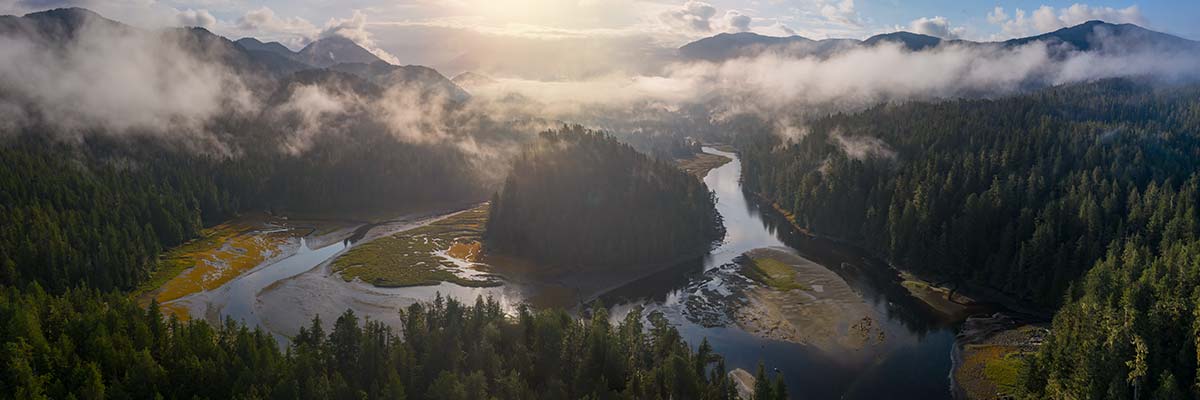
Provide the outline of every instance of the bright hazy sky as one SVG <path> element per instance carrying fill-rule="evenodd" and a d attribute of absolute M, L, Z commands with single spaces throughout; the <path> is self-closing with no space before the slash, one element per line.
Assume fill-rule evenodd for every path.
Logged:
<path fill-rule="evenodd" d="M 85 6 L 116 20 L 141 26 L 199 25 L 233 39 L 248 36 L 279 41 L 296 50 L 315 38 L 335 32 L 351 38 L 390 61 L 400 63 L 444 64 L 464 56 L 465 52 L 500 48 L 541 49 L 544 54 L 562 42 L 562 49 L 630 47 L 671 48 L 694 39 L 722 32 L 750 31 L 775 36 L 797 34 L 816 39 L 835 37 L 862 38 L 878 33 L 905 30 L 943 37 L 977 40 L 997 40 L 1040 33 L 1094 19 L 1133 23 L 1192 39 L 1200 39 L 1200 0 L 1149 0 L 1127 1 L 1091 0 L 1085 3 L 1048 0 L 760 0 L 743 1 L 715 0 L 341 0 L 0 0 L 0 14 L 19 14 L 63 6 Z"/>

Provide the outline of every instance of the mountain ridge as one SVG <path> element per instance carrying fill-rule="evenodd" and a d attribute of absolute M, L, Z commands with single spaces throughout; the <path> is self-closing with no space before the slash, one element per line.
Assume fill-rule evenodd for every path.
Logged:
<path fill-rule="evenodd" d="M 365 80 L 381 86 L 404 84 L 426 91 L 443 91 L 451 101 L 464 101 L 470 97 L 469 93 L 433 68 L 422 66 L 397 66 L 387 63 L 350 39 L 340 36 L 328 36 L 312 42 L 299 51 L 293 51 L 278 42 L 265 42 L 253 37 L 244 37 L 235 41 L 200 27 L 144 30 L 118 22 L 86 8 L 68 7 L 30 13 L 23 16 L 0 15 L 0 36 L 20 37 L 41 46 L 64 46 L 77 40 L 84 29 L 98 29 L 122 33 L 145 32 L 176 43 L 184 50 L 202 59 L 221 63 L 240 73 L 265 74 L 278 80 L 302 71 L 326 69 L 354 74 Z"/>
<path fill-rule="evenodd" d="M 678 48 L 678 57 L 691 61 L 722 61 L 734 58 L 751 57 L 766 53 L 772 53 L 790 56 L 827 58 L 847 49 L 873 47 L 885 42 L 898 43 L 907 50 L 917 52 L 932 49 L 947 43 L 979 47 L 992 46 L 1013 47 L 1039 41 L 1047 43 L 1058 53 L 1069 51 L 1105 51 L 1116 52 L 1145 47 L 1161 50 L 1182 51 L 1200 51 L 1200 42 L 1152 30 L 1133 24 L 1113 24 L 1098 20 L 1093 20 L 1081 24 L 1037 35 L 1000 41 L 984 42 L 956 39 L 946 39 L 905 31 L 900 31 L 875 35 L 863 40 L 851 39 L 828 39 L 816 40 L 798 35 L 782 37 L 763 35 L 751 32 L 723 33 L 690 42 Z"/>

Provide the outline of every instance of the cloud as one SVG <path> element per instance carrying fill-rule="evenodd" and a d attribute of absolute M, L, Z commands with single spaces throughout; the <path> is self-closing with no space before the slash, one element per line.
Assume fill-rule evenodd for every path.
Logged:
<path fill-rule="evenodd" d="M 360 10 L 354 10 L 350 18 L 343 19 L 331 18 L 320 33 L 319 37 L 323 38 L 331 36 L 338 36 L 350 39 L 384 61 L 396 65 L 400 64 L 399 58 L 378 47 L 373 39 L 372 34 L 366 29 L 367 23 L 367 15 Z"/>
<path fill-rule="evenodd" d="M 830 22 L 838 24 L 854 26 L 861 26 L 862 22 L 860 17 L 856 10 L 854 0 L 843 0 L 835 2 L 824 0 L 819 0 L 817 4 L 819 8 L 820 15 Z"/>
<path fill-rule="evenodd" d="M 177 20 L 180 25 L 191 27 L 199 27 L 210 28 L 215 25 L 217 21 L 215 17 L 206 10 L 200 10 L 186 9 L 188 10 L 180 11 L 176 16 Z"/>
<path fill-rule="evenodd" d="M 731 30 L 737 32 L 745 32 L 750 30 L 750 26 L 752 21 L 751 17 L 734 10 L 728 10 L 725 15 L 724 20 L 726 26 Z"/>
<path fill-rule="evenodd" d="M 279 126 L 289 126 L 293 129 L 287 129 L 281 147 L 285 153 L 293 155 L 302 154 L 311 148 L 315 139 L 322 133 L 341 133 L 339 123 L 351 108 L 360 104 L 361 100 L 348 91 L 338 90 L 329 90 L 319 85 L 297 85 L 292 88 L 290 97 L 282 104 L 272 109 L 269 115 Z M 289 119 L 295 123 L 288 124 Z"/>
<path fill-rule="evenodd" d="M 884 141 L 878 138 L 870 136 L 851 136 L 845 135 L 840 129 L 836 129 L 829 133 L 829 139 L 831 143 L 837 145 L 849 158 L 859 160 L 865 160 L 869 158 L 874 158 L 895 159 L 896 153 Z"/>
<path fill-rule="evenodd" d="M 108 24 L 84 23 L 76 40 L 63 43 L 61 47 L 49 47 L 15 35 L 0 35 L 0 101 L 9 112 L 0 118 L 26 117 L 29 123 L 46 125 L 64 136 L 77 136 L 81 132 L 100 132 L 117 135 L 133 134 L 170 137 L 191 145 L 222 151 L 220 143 L 208 128 L 214 118 L 242 115 L 255 112 L 257 105 L 242 78 L 226 67 L 212 60 L 220 59 L 220 54 L 206 54 L 213 49 L 184 48 L 186 31 L 146 31 L 115 28 Z M 22 111 L 13 113 L 14 107 Z"/>
<path fill-rule="evenodd" d="M 950 44 L 915 53 L 895 43 L 849 49 L 824 58 L 791 56 L 775 53 L 714 63 L 702 61 L 667 65 L 661 74 L 630 76 L 614 75 L 574 81 L 538 81 L 501 79 L 490 87 L 473 89 L 474 101 L 508 106 L 507 114 L 525 112 L 536 116 L 603 127 L 628 126 L 628 121 L 642 121 L 636 130 L 654 130 L 653 126 L 691 125 L 708 121 L 718 126 L 748 115 L 766 120 L 781 136 L 798 137 L 805 135 L 804 120 L 840 112 L 855 112 L 880 103 L 1005 96 L 1033 88 L 1119 77 L 1148 77 L 1166 80 L 1199 79 L 1200 56 L 1193 54 L 1169 54 L 1147 49 L 1125 53 L 1070 52 L 1062 55 L 1041 41 L 1013 47 Z M 836 142 L 852 157 L 889 155 L 886 145 L 850 138 Z"/>
<path fill-rule="evenodd" d="M 913 21 L 910 24 L 910 29 L 915 33 L 927 35 L 949 40 L 959 39 L 966 29 L 962 27 L 953 27 L 947 18 L 939 16 L 933 17 L 923 17 Z"/>
<path fill-rule="evenodd" d="M 309 43 L 319 34 L 320 30 L 310 22 L 302 18 L 294 17 L 281 18 L 270 8 L 265 6 L 248 11 L 237 20 L 233 27 L 242 35 L 251 36 L 268 41 L 279 41 L 294 49 L 301 47 Z"/>
<path fill-rule="evenodd" d="M 1025 36 L 1042 33 L 1080 24 L 1093 20 L 1100 20 L 1111 23 L 1130 23 L 1142 25 L 1149 24 L 1136 5 L 1120 9 L 1109 7 L 1090 6 L 1085 4 L 1077 3 L 1068 7 L 1059 9 L 1044 5 L 1029 13 L 1020 8 L 1016 9 L 1011 17 L 1007 13 L 1002 7 L 996 7 L 988 14 L 987 19 L 990 23 L 1000 26 L 1002 33 L 1005 37 L 1012 37 Z"/>
<path fill-rule="evenodd" d="M 717 13 L 716 8 L 709 4 L 704 2 L 693 0 L 689 0 L 681 6 L 675 9 L 663 12 L 659 17 L 660 21 L 669 27 L 678 30 L 691 33 L 707 33 L 713 31 L 712 19 Z"/>

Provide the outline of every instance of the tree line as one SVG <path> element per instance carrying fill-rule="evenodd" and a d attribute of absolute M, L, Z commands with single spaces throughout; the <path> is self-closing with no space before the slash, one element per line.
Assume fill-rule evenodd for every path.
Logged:
<path fill-rule="evenodd" d="M 1165 86 L 1132 80 L 1110 80 L 1055 88 L 1003 99 L 950 101 L 879 106 L 854 115 L 838 114 L 812 123 L 809 135 L 789 143 L 766 135 L 739 136 L 746 185 L 793 214 L 800 225 L 815 232 L 852 241 L 905 267 L 954 282 L 981 285 L 1058 310 L 1049 339 L 1023 369 L 1021 395 L 1030 398 L 1182 398 L 1200 396 L 1200 378 L 1197 374 L 1200 304 L 1198 255 L 1200 165 L 1200 85 Z"/>
<path fill-rule="evenodd" d="M 522 307 L 514 318 L 506 316 L 496 300 L 478 298 L 472 306 L 440 297 L 402 309 L 402 326 L 394 329 L 377 321 L 362 320 L 349 310 L 328 326 L 317 317 L 283 348 L 267 333 L 228 321 L 218 326 L 163 317 L 156 304 L 143 309 L 124 296 L 74 288 L 59 296 L 50 295 L 35 285 L 28 291 L 0 287 L 0 361 L 5 367 L 0 374 L 0 399 L 430 399 L 447 400 L 498 399 L 736 399 L 734 384 L 726 374 L 724 362 L 705 341 L 692 350 L 660 314 L 643 315 L 637 308 L 614 324 L 603 307 L 595 308 L 590 318 L 579 319 L 560 310 L 533 311 Z M 766 393 L 787 393 L 778 377 L 775 384 L 766 383 Z"/>
<path fill-rule="evenodd" d="M 1050 307 L 1060 304 L 1068 287 L 1102 257 L 1113 242 L 1137 233 L 1156 243 L 1190 238 L 1197 233 L 1195 190 L 1200 150 L 1200 87 L 1158 88 L 1136 82 L 1118 80 L 1056 88 L 999 100 L 967 100 L 880 106 L 860 113 L 835 115 L 810 124 L 811 134 L 788 144 L 770 135 L 742 135 L 745 184 L 794 215 L 799 225 L 821 234 L 853 241 L 907 268 L 943 277 L 947 280 L 980 284 Z M 869 145 L 877 151 L 848 154 L 844 148 Z"/>
<path fill-rule="evenodd" d="M 678 169 L 672 162 L 649 157 L 603 133 L 576 126 L 566 126 L 561 129 L 543 132 L 532 148 L 516 158 L 501 190 L 492 197 L 491 213 L 485 234 L 489 250 L 522 257 L 542 263 L 566 267 L 606 267 L 671 262 L 687 256 L 699 256 L 724 236 L 724 227 L 715 206 L 715 196 L 700 181 Z"/>

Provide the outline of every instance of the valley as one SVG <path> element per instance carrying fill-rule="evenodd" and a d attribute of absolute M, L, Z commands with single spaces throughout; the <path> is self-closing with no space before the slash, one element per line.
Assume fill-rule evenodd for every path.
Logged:
<path fill-rule="evenodd" d="M 724 1 L 604 2 L 285 2 L 177 2 L 54 2 L 0 2 L 0 38 L 0 366 L 0 400 L 103 399 L 571 400 L 576 399 L 786 400 L 791 399 L 1186 399 L 1200 396 L 1200 49 L 1194 27 L 1175 21 L 1200 8 L 1170 0 L 1095 5 L 969 4 L 829 2 L 744 4 Z"/>

